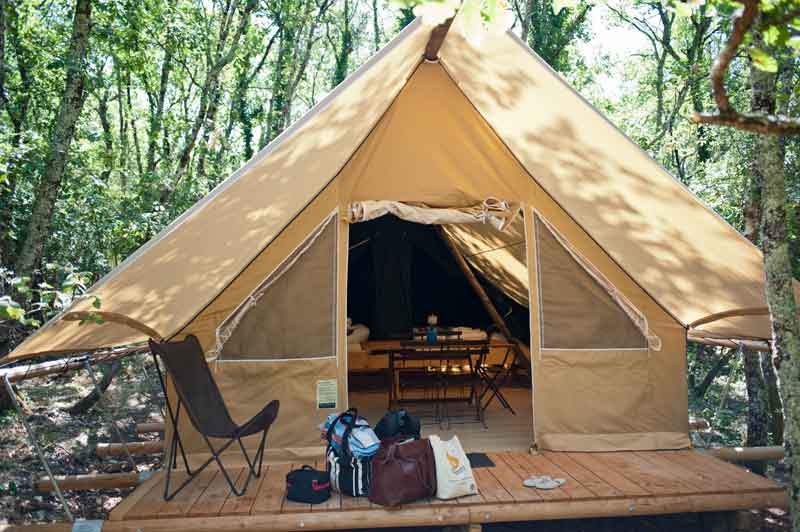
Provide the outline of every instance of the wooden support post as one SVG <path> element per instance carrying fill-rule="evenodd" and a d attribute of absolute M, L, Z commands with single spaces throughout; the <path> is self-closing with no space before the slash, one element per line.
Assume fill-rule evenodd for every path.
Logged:
<path fill-rule="evenodd" d="M 698 418 L 690 417 L 689 422 L 689 430 L 692 431 L 708 430 L 711 427 L 708 421 L 702 418 Z"/>
<path fill-rule="evenodd" d="M 433 28 L 426 47 L 424 56 L 427 61 L 434 61 L 438 60 L 438 54 L 441 47 L 453 21 L 453 16 L 444 22 Z"/>
<path fill-rule="evenodd" d="M 61 490 L 87 490 L 117 488 L 134 487 L 138 486 L 143 477 L 138 472 L 128 472 L 126 473 L 96 474 L 61 476 L 57 476 L 56 479 Z M 43 477 L 35 483 L 36 490 L 40 492 L 48 492 L 53 490 L 53 486 L 51 480 L 47 477 Z"/>
<path fill-rule="evenodd" d="M 784 458 L 784 448 L 781 446 L 766 446 L 762 447 L 723 447 L 706 449 L 707 453 L 720 459 L 731 462 L 778 460 Z"/>
<path fill-rule="evenodd" d="M 164 442 L 160 440 L 143 442 L 133 442 L 127 443 L 128 450 L 133 455 L 138 455 L 155 454 L 163 452 L 164 448 Z M 125 454 L 125 450 L 123 444 L 117 443 L 99 443 L 96 448 L 96 454 L 101 457 L 120 456 Z"/>
<path fill-rule="evenodd" d="M 72 357 L 36 364 L 28 364 L 4 369 L 0 370 L 0 380 L 7 374 L 11 383 L 22 381 L 31 378 L 45 376 L 64 372 L 85 367 L 85 357 Z M 109 352 L 92 354 L 87 357 L 92 366 L 101 363 L 111 362 L 132 355 L 146 352 L 146 348 L 138 347 L 133 347 Z"/>
<path fill-rule="evenodd" d="M 520 365 L 524 367 L 529 367 L 530 362 L 526 357 L 523 351 L 515 340 L 510 330 L 476 277 L 463 256 L 455 244 L 442 228 L 437 226 L 438 233 L 445 243 L 473 289 L 494 323 L 500 331 L 513 346 L 515 357 Z"/>
<path fill-rule="evenodd" d="M 146 423 L 141 423 L 137 424 L 135 429 L 137 434 L 144 434 L 158 432 L 165 432 L 165 426 L 164 422 L 148 422 Z"/>

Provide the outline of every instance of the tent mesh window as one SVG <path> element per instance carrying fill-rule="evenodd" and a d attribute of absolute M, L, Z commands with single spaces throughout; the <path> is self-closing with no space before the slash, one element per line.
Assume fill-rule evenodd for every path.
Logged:
<path fill-rule="evenodd" d="M 335 332 L 337 231 L 336 217 L 332 216 L 284 261 L 218 329 L 217 352 L 220 360 L 273 360 L 328 357 L 336 354 L 336 336 Z"/>
<path fill-rule="evenodd" d="M 636 309 L 622 301 L 622 297 L 604 277 L 576 253 L 568 249 L 566 242 L 537 215 L 535 221 L 537 259 L 538 263 L 541 331 L 541 345 L 542 349 L 587 350 L 648 349 L 646 320 Z"/>

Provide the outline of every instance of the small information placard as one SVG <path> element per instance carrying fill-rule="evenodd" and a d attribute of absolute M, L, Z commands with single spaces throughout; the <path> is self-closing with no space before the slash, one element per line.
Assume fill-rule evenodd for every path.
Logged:
<path fill-rule="evenodd" d="M 329 379 L 325 380 L 317 380 L 317 389 L 316 393 L 317 397 L 317 409 L 335 409 L 337 406 L 338 388 L 336 379 Z"/>

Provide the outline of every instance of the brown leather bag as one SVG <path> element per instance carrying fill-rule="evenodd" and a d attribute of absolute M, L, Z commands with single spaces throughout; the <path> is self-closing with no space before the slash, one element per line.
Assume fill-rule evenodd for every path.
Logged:
<path fill-rule="evenodd" d="M 368 498 L 371 502 L 385 506 L 394 506 L 433 496 L 436 490 L 436 470 L 432 448 L 427 439 L 412 440 L 404 442 L 393 439 L 383 441 L 380 448 L 372 460 L 372 479 Z"/>

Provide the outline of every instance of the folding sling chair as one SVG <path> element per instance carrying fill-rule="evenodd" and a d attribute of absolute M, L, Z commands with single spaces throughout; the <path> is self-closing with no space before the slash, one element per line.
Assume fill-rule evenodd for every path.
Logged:
<path fill-rule="evenodd" d="M 167 411 L 173 428 L 166 465 L 166 476 L 164 499 L 169 501 L 212 462 L 216 462 L 233 493 L 238 496 L 244 494 L 251 479 L 260 476 L 267 432 L 278 415 L 279 401 L 273 400 L 247 422 L 237 426 L 230 416 L 209 368 L 202 349 L 196 337 L 190 334 L 184 341 L 158 343 L 150 339 L 149 344 L 155 363 L 160 383 L 164 392 Z M 183 407 L 194 427 L 201 434 L 211 453 L 211 457 L 196 469 L 191 470 L 180 436 L 178 426 Z M 221 460 L 221 454 L 234 442 L 238 443 L 250 471 L 241 488 L 237 489 Z M 170 494 L 171 471 L 177 467 L 177 453 L 179 449 L 181 454 L 188 477 Z M 157 356 L 161 358 L 172 380 L 178 399 L 174 410 L 167 394 L 164 378 L 159 367 Z M 262 437 L 252 461 L 242 442 L 242 438 L 260 432 Z M 215 449 L 209 438 L 227 439 L 220 448 Z"/>

